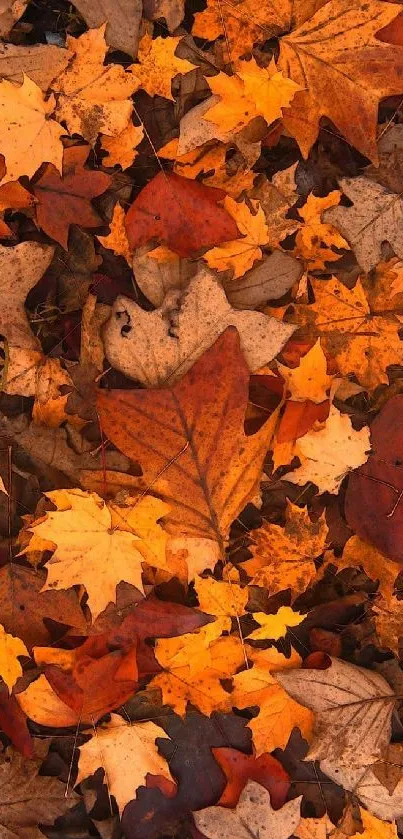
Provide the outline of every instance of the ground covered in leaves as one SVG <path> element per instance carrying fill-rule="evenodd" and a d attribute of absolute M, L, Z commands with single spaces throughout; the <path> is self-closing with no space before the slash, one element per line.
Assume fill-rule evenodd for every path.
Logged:
<path fill-rule="evenodd" d="M 401 566 L 403 562 L 403 15 L 400 4 L 374 0 L 238 0 L 74 0 L 1 0 L 0 9 L 0 835 L 6 839 L 346 839 L 394 839 L 403 833 L 403 619 Z"/>

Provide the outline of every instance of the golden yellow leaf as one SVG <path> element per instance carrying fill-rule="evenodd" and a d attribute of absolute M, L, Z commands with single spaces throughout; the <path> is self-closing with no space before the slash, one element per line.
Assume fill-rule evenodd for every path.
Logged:
<path fill-rule="evenodd" d="M 220 617 L 239 617 L 244 613 L 249 595 L 248 586 L 242 587 L 235 582 L 217 581 L 212 578 L 205 578 L 197 577 L 195 584 L 195 589 L 198 597 L 200 609 L 205 612 Z"/>
<path fill-rule="evenodd" d="M 319 270 L 326 268 L 325 263 L 340 260 L 340 253 L 335 249 L 344 250 L 350 250 L 350 246 L 333 225 L 321 221 L 321 214 L 327 209 L 339 204 L 341 196 L 341 191 L 335 190 L 324 197 L 317 197 L 312 194 L 308 196 L 306 203 L 302 208 L 298 208 L 298 213 L 304 220 L 305 224 L 299 228 L 296 238 L 296 255 L 303 257 L 310 271 Z"/>
<path fill-rule="evenodd" d="M 131 263 L 131 253 L 125 227 L 125 213 L 121 205 L 117 203 L 114 208 L 112 219 L 110 223 L 111 232 L 106 236 L 97 236 L 100 243 L 106 248 L 113 251 L 115 255 L 123 256 L 130 265 Z"/>
<path fill-rule="evenodd" d="M 335 826 L 330 820 L 326 812 L 326 814 L 320 818 L 302 818 L 298 826 L 294 831 L 294 835 L 300 839 L 330 839 L 330 838 L 335 830 Z M 341 837 L 334 837 L 334 839 L 341 839 Z"/>
<path fill-rule="evenodd" d="M 161 639 L 156 642 L 155 653 L 157 660 L 166 670 L 152 679 L 150 687 L 161 689 L 163 702 L 172 706 L 177 713 L 184 715 L 188 701 L 197 707 L 201 712 L 208 715 L 216 710 L 229 711 L 232 705 L 231 696 L 222 686 L 220 680 L 230 678 L 245 660 L 243 646 L 239 638 L 233 636 L 215 637 L 224 629 L 228 628 L 231 622 L 229 618 L 224 617 L 204 627 L 198 633 L 190 633 L 179 638 Z"/>
<path fill-rule="evenodd" d="M 320 556 L 324 550 L 328 533 L 324 512 L 315 523 L 309 517 L 307 508 L 301 508 L 287 501 L 284 526 L 265 522 L 258 530 L 251 532 L 252 542 L 250 549 L 254 557 L 241 565 L 252 578 L 252 584 L 267 587 L 271 595 L 290 587 L 295 596 L 305 590 L 315 575 L 314 559 Z"/>
<path fill-rule="evenodd" d="M 293 609 L 287 606 L 281 606 L 277 613 L 269 615 L 263 612 L 257 612 L 253 613 L 253 618 L 261 627 L 249 634 L 247 640 L 254 640 L 258 641 L 267 640 L 277 640 L 285 636 L 289 628 L 300 624 L 305 619 L 306 615 L 293 611 Z"/>
<path fill-rule="evenodd" d="M 88 595 L 88 604 L 94 620 L 110 603 L 116 601 L 116 587 L 123 579 L 143 592 L 142 575 L 142 562 L 146 560 L 150 564 L 165 564 L 165 553 L 166 535 L 156 521 L 168 511 L 168 505 L 150 496 L 144 496 L 126 508 L 118 508 L 116 504 L 108 506 L 97 494 L 75 489 L 71 490 L 57 490 L 47 493 L 48 498 L 56 505 L 57 509 L 46 514 L 46 519 L 30 526 L 34 534 L 52 543 L 55 547 L 53 556 L 47 563 L 48 578 L 43 590 L 68 588 L 76 584 L 84 584 Z"/>
<path fill-rule="evenodd" d="M 329 389 L 334 377 L 327 375 L 327 363 L 325 355 L 321 346 L 321 341 L 319 338 L 313 347 L 301 358 L 298 366 L 293 368 L 286 367 L 278 362 L 278 369 L 281 375 L 285 379 L 287 389 L 290 393 L 290 398 L 295 401 L 302 401 L 309 400 L 316 403 L 320 403 L 327 399 L 329 395 Z"/>
<path fill-rule="evenodd" d="M 52 89 L 59 94 L 56 114 L 58 119 L 66 121 L 70 133 L 78 133 L 94 145 L 99 133 L 115 137 L 122 134 L 129 122 L 133 108 L 130 96 L 139 86 L 132 73 L 126 72 L 120 65 L 114 64 L 104 65 L 107 48 L 104 35 L 105 24 L 97 29 L 91 29 L 77 38 L 67 36 L 67 46 L 75 54 L 68 67 L 53 81 Z"/>
<path fill-rule="evenodd" d="M 15 695 L 16 699 L 27 717 L 40 725 L 57 728 L 62 727 L 76 726 L 78 721 L 77 714 L 59 698 L 50 685 L 44 674 L 41 674 L 35 681 L 31 682 L 29 686 L 23 691 Z M 90 722 L 92 721 L 83 719 L 79 722 Z"/>
<path fill-rule="evenodd" d="M 68 398 L 68 392 L 63 395 L 60 390 L 61 387 L 69 387 L 73 391 L 73 383 L 68 372 L 61 367 L 60 360 L 55 358 L 48 358 L 44 357 L 43 362 L 35 368 L 36 379 L 35 398 L 32 415 L 35 423 L 54 428 L 59 426 L 68 419 L 73 419 L 68 416 L 65 410 Z"/>
<path fill-rule="evenodd" d="M 111 714 L 111 719 L 91 732 L 92 736 L 90 740 L 79 747 L 79 755 L 77 784 L 96 772 L 97 768 L 103 768 L 107 780 L 109 793 L 114 796 L 121 814 L 127 802 L 133 799 L 139 786 L 145 784 L 147 774 L 161 775 L 169 780 L 173 781 L 168 765 L 164 757 L 159 754 L 156 743 L 156 738 L 166 736 L 164 730 L 151 721 L 139 722 L 127 722 L 117 714 Z"/>
<path fill-rule="evenodd" d="M 230 47 L 230 56 L 226 50 L 225 63 L 236 61 L 241 56 L 251 51 L 254 42 L 265 39 L 265 31 L 258 22 L 259 10 L 253 0 L 249 0 L 248 7 L 249 14 L 237 16 L 237 5 L 232 6 L 230 14 L 225 14 L 226 33 Z M 206 9 L 196 13 L 192 31 L 193 35 L 210 41 L 224 35 L 222 15 L 217 0 L 208 0 Z M 227 50 L 227 45 L 224 39 L 223 47 Z"/>
<path fill-rule="evenodd" d="M 261 246 L 267 243 L 269 236 L 265 215 L 258 202 L 251 201 L 253 214 L 246 202 L 238 203 L 228 196 L 224 200 L 224 207 L 234 219 L 240 232 L 244 238 L 228 242 L 213 248 L 206 252 L 203 257 L 211 268 L 221 271 L 232 270 L 233 279 L 241 277 L 252 267 L 255 261 L 262 258 Z"/>
<path fill-rule="evenodd" d="M 108 152 L 107 156 L 103 159 L 103 165 L 108 167 L 118 165 L 125 169 L 131 166 L 138 154 L 136 148 L 141 142 L 144 136 L 143 126 L 136 126 L 129 122 L 126 128 L 117 136 L 111 136 L 104 135 L 101 139 L 102 149 Z"/>
<path fill-rule="evenodd" d="M 29 652 L 21 639 L 10 634 L 5 631 L 4 627 L 0 624 L 0 675 L 7 686 L 10 693 L 17 680 L 22 674 L 22 668 L 18 658 L 21 656 L 29 656 Z"/>
<path fill-rule="evenodd" d="M 195 69 L 194 65 L 186 59 L 182 59 L 174 55 L 182 37 L 170 37 L 166 38 L 158 37 L 154 41 L 150 35 L 146 33 L 139 44 L 138 56 L 139 64 L 132 65 L 131 69 L 137 80 L 138 86 L 144 90 L 151 96 L 159 95 L 168 99 L 173 99 L 171 88 L 172 79 L 179 74 L 185 74 Z"/>
<path fill-rule="evenodd" d="M 42 91 L 31 79 L 24 75 L 23 83 L 19 86 L 5 79 L 0 81 L 0 149 L 5 158 L 6 171 L 1 183 L 17 180 L 22 175 L 32 176 L 44 161 L 51 163 L 61 172 L 62 168 L 63 148 L 60 137 L 65 133 L 65 129 L 51 117 L 55 109 L 55 96 L 50 96 L 46 101 Z"/>
<path fill-rule="evenodd" d="M 302 736 L 309 740 L 312 736 L 314 713 L 293 700 L 272 676 L 268 665 L 262 658 L 260 663 L 255 663 L 252 668 L 239 673 L 233 678 L 234 689 L 231 695 L 233 706 L 241 709 L 255 706 L 259 707 L 259 714 L 248 725 L 252 732 L 254 744 L 257 756 L 264 752 L 270 752 L 277 748 L 285 748 L 292 730 L 296 726 L 300 728 Z M 275 671 L 295 666 L 295 655 L 291 661 L 283 657 L 283 668 L 279 661 Z"/>
<path fill-rule="evenodd" d="M 210 89 L 215 96 L 220 96 L 220 101 L 216 103 L 205 113 L 204 118 L 216 124 L 222 132 L 238 132 L 247 125 L 257 116 L 262 116 L 269 125 L 282 116 L 282 108 L 288 107 L 294 96 L 300 87 L 277 70 L 273 59 L 268 68 L 262 68 L 258 66 L 254 58 L 249 61 L 239 61 L 237 68 L 237 75 L 231 76 L 221 72 L 217 75 L 207 79 Z"/>
<path fill-rule="evenodd" d="M 350 839 L 398 839 L 397 827 L 395 822 L 391 823 L 385 821 L 378 818 L 362 808 L 360 808 L 360 814 L 364 830 L 363 832 L 356 832 Z"/>

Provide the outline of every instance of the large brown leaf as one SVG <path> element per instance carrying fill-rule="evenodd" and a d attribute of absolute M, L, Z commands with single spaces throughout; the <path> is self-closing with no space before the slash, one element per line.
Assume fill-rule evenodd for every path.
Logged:
<path fill-rule="evenodd" d="M 171 506 L 171 512 L 165 518 L 170 533 L 217 539 L 222 546 L 227 536 L 230 525 L 253 495 L 259 483 L 263 461 L 272 435 L 273 419 L 254 436 L 246 437 L 243 426 L 248 393 L 248 370 L 240 349 L 239 336 L 234 328 L 228 328 L 173 389 L 126 391 L 100 391 L 98 405 L 103 430 L 117 447 L 142 465 L 145 481 Z"/>

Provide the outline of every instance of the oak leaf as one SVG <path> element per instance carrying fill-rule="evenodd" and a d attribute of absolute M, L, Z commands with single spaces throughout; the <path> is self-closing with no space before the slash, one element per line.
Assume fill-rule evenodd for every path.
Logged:
<path fill-rule="evenodd" d="M 216 539 L 222 548 L 231 523 L 254 493 L 259 481 L 264 457 L 273 432 L 274 418 L 253 436 L 246 437 L 243 427 L 247 399 L 248 373 L 245 361 L 240 350 L 238 332 L 229 327 L 174 388 L 155 391 L 100 391 L 99 396 L 99 411 L 103 429 L 110 439 L 133 459 L 141 463 L 145 480 L 152 482 L 153 490 L 169 503 L 171 510 L 165 517 L 165 527 L 172 533 Z"/>
<path fill-rule="evenodd" d="M 148 313 L 127 297 L 119 296 L 112 307 L 110 318 L 103 330 L 105 352 L 109 362 L 117 370 L 149 387 L 172 385 L 182 377 L 228 326 L 236 327 L 240 336 L 242 350 L 249 369 L 253 372 L 270 361 L 278 354 L 292 333 L 293 327 L 258 312 L 236 311 L 229 304 L 224 291 L 212 273 L 201 267 L 196 275 L 191 279 L 184 293 L 177 291 L 169 292 L 160 308 Z"/>
<path fill-rule="evenodd" d="M 63 151 L 61 136 L 66 133 L 62 126 L 51 117 L 55 109 L 55 96 L 50 96 L 46 101 L 41 90 L 29 77 L 24 75 L 23 83 L 19 86 L 7 80 L 0 81 L 0 146 L 6 162 L 7 174 L 2 178 L 2 183 L 16 180 L 23 175 L 31 177 L 45 160 L 61 171 Z"/>
<path fill-rule="evenodd" d="M 52 89 L 59 94 L 56 113 L 58 119 L 66 122 L 70 133 L 77 133 L 94 145 L 99 132 L 112 136 L 120 135 L 128 124 L 132 113 L 132 103 L 129 98 L 138 86 L 137 82 L 132 73 L 124 71 L 120 65 L 112 64 L 104 65 L 107 48 L 104 37 L 105 24 L 96 29 L 92 29 L 77 38 L 67 36 L 67 47 L 74 54 L 69 66 L 52 82 Z"/>
<path fill-rule="evenodd" d="M 165 534 L 156 521 L 168 510 L 167 505 L 156 499 L 145 496 L 136 504 L 126 510 L 108 506 L 97 494 L 75 489 L 48 492 L 47 496 L 56 506 L 57 510 L 48 512 L 45 519 L 30 526 L 35 536 L 45 539 L 55 546 L 53 555 L 46 565 L 48 575 L 44 591 L 51 589 L 67 589 L 76 584 L 84 584 L 88 595 L 88 604 L 94 620 L 110 603 L 116 601 L 116 587 L 120 581 L 124 580 L 143 592 L 142 575 L 142 564 L 144 560 L 165 563 Z M 145 544 L 151 536 L 153 540 L 153 546 Z"/>
<path fill-rule="evenodd" d="M 337 493 L 344 478 L 350 471 L 367 462 L 370 447 L 369 436 L 369 429 L 365 426 L 359 431 L 355 431 L 348 415 L 341 413 L 332 405 L 327 421 L 317 429 L 310 431 L 298 440 L 293 451 L 301 459 L 301 466 L 294 471 L 286 473 L 283 479 L 302 486 L 310 481 L 316 485 L 320 493 L 328 492 L 333 494 Z"/>
<path fill-rule="evenodd" d="M 84 168 L 90 149 L 87 145 L 69 147 L 64 150 L 62 176 L 52 164 L 47 164 L 39 179 L 33 184 L 33 191 L 37 200 L 36 211 L 36 218 L 39 227 L 66 250 L 68 246 L 68 237 L 70 224 L 77 224 L 86 227 L 97 227 L 102 225 L 102 220 L 91 204 L 91 200 L 104 192 L 109 186 L 111 182 L 110 176 L 102 172 L 89 170 Z"/>
<path fill-rule="evenodd" d="M 259 585 L 267 588 L 271 595 L 288 588 L 292 589 L 293 597 L 304 591 L 313 579 L 316 572 L 314 560 L 324 552 L 328 531 L 324 513 L 314 522 L 310 519 L 307 508 L 301 508 L 287 501 L 284 526 L 266 522 L 257 530 L 251 532 L 252 543 L 250 547 L 252 558 L 241 565 L 252 578 L 252 585 Z"/>
<path fill-rule="evenodd" d="M 155 238 L 183 257 L 191 256 L 196 252 L 224 241 L 231 241 L 240 235 L 234 219 L 224 208 L 218 205 L 226 196 L 222 190 L 212 188 L 172 173 L 159 172 L 143 189 L 130 207 L 126 217 L 126 231 L 131 248 L 135 249 Z"/>
<path fill-rule="evenodd" d="M 179 74 L 185 74 L 196 69 L 194 65 L 186 59 L 179 58 L 175 54 L 177 48 L 182 39 L 178 37 L 173 37 L 152 39 L 151 35 L 145 34 L 142 39 L 139 46 L 138 55 L 139 64 L 134 64 L 130 68 L 137 81 L 137 86 L 143 89 L 151 96 L 159 95 L 168 99 L 173 99 L 171 92 L 172 78 Z"/>
<path fill-rule="evenodd" d="M 294 831 L 301 819 L 300 809 L 301 797 L 287 803 L 280 810 L 274 811 L 271 806 L 269 793 L 264 787 L 254 781 L 250 781 L 241 794 L 235 811 L 217 806 L 207 808 L 193 814 L 198 829 L 209 839 L 219 839 L 225 835 L 234 839 L 270 839 L 273 835 L 281 839 L 287 839 Z"/>
<path fill-rule="evenodd" d="M 134 798 L 137 788 L 145 783 L 147 774 L 160 775 L 169 780 L 173 780 L 166 760 L 158 753 L 155 740 L 164 734 L 163 730 L 153 722 L 127 722 L 117 714 L 112 714 L 110 721 L 97 728 L 89 741 L 80 747 L 77 784 L 102 767 L 105 773 L 110 794 L 114 796 L 121 813 L 128 802 Z"/>
<path fill-rule="evenodd" d="M 225 789 L 218 803 L 222 806 L 235 807 L 238 802 L 240 794 L 250 779 L 257 782 L 269 792 L 271 805 L 274 810 L 281 808 L 285 802 L 290 785 L 289 777 L 278 760 L 266 753 L 257 758 L 253 755 L 246 755 L 235 749 L 227 747 L 212 748 L 213 756 L 225 774 L 227 782 Z"/>
<path fill-rule="evenodd" d="M 224 207 L 234 220 L 242 238 L 223 244 L 208 251 L 203 257 L 211 268 L 221 271 L 232 271 L 231 279 L 242 277 L 253 265 L 256 260 L 262 259 L 261 247 L 267 244 L 269 237 L 269 232 L 264 213 L 258 202 L 251 202 L 253 213 L 246 202 L 238 203 L 228 196 L 224 199 Z"/>

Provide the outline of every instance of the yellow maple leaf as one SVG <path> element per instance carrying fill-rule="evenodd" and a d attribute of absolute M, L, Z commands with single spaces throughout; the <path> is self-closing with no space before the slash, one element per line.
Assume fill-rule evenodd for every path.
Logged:
<path fill-rule="evenodd" d="M 66 121 L 70 133 L 78 133 L 93 144 L 96 140 L 99 132 L 110 136 L 120 136 L 129 123 L 133 108 L 130 96 L 139 86 L 132 72 L 126 72 L 120 65 L 114 64 L 104 65 L 107 48 L 104 35 L 106 24 L 96 29 L 91 29 L 77 38 L 67 37 L 67 46 L 74 54 L 69 66 L 52 82 L 52 89 L 59 94 L 56 114 L 58 119 Z"/>
<path fill-rule="evenodd" d="M 228 242 L 213 248 L 206 252 L 203 257 L 211 268 L 221 271 L 231 270 L 234 279 L 241 277 L 252 267 L 255 261 L 262 258 L 261 246 L 267 243 L 269 236 L 265 215 L 258 202 L 251 201 L 253 214 L 246 202 L 238 203 L 227 195 L 224 201 L 225 209 L 234 219 L 240 232 L 244 238 Z"/>
<path fill-rule="evenodd" d="M 258 641 L 267 640 L 277 640 L 285 636 L 289 628 L 300 624 L 305 619 L 306 615 L 293 611 L 293 609 L 287 606 L 283 606 L 274 614 L 267 614 L 263 612 L 257 612 L 253 613 L 253 618 L 261 626 L 249 634 L 247 640 L 254 640 Z"/>
<path fill-rule="evenodd" d="M 238 618 L 244 613 L 249 595 L 248 587 L 242 587 L 235 582 L 217 581 L 212 578 L 204 578 L 198 577 L 195 582 L 195 589 L 198 597 L 200 609 L 205 612 L 220 617 L 233 617 Z"/>
<path fill-rule="evenodd" d="M 258 654 L 252 668 L 243 671 L 235 675 L 233 679 L 232 705 L 240 709 L 255 706 L 259 707 L 259 713 L 248 725 L 252 732 L 254 745 L 256 750 L 256 756 L 264 752 L 270 752 L 277 748 L 285 748 L 292 730 L 296 726 L 300 728 L 302 736 L 309 740 L 313 734 L 313 712 L 294 701 L 276 681 L 271 673 L 298 666 L 300 658 L 294 651 L 289 659 L 277 652 L 272 663 L 270 659 L 271 649 Z"/>
<path fill-rule="evenodd" d="M 16 700 L 28 718 L 40 725 L 59 728 L 73 726 L 77 725 L 78 720 L 77 713 L 68 706 L 57 696 L 44 674 L 41 674 L 36 680 L 31 682 L 27 688 L 16 695 Z M 80 722 L 90 722 L 90 720 L 80 720 Z"/>
<path fill-rule="evenodd" d="M 247 125 L 257 116 L 262 116 L 269 125 L 282 116 L 282 109 L 289 106 L 295 94 L 301 88 L 291 80 L 285 77 L 277 69 L 273 58 L 268 68 L 260 68 L 253 57 L 250 61 L 239 61 L 237 69 L 237 75 L 231 76 L 221 72 L 217 75 L 207 79 L 210 89 L 215 96 L 220 96 L 220 101 L 216 103 L 205 113 L 204 118 L 218 125 L 221 132 L 238 132 Z"/>
<path fill-rule="evenodd" d="M 90 740 L 79 747 L 79 756 L 77 784 L 96 772 L 97 768 L 103 768 L 107 779 L 109 793 L 115 797 L 121 814 L 127 802 L 132 800 L 139 786 L 145 784 L 147 774 L 158 775 L 173 781 L 167 762 L 163 756 L 159 754 L 156 743 L 156 738 L 166 736 L 164 730 L 151 721 L 139 722 L 127 722 L 117 714 L 111 714 L 111 720 L 101 725 L 93 732 Z"/>
<path fill-rule="evenodd" d="M 215 710 L 229 711 L 231 707 L 231 695 L 223 688 L 220 680 L 231 677 L 245 660 L 244 649 L 240 639 L 234 636 L 213 637 L 231 624 L 230 619 L 223 617 L 196 633 L 189 633 L 178 638 L 161 639 L 156 642 L 155 654 L 158 661 L 167 671 L 157 675 L 151 682 L 150 687 L 162 690 L 163 702 L 172 706 L 176 712 L 184 715 L 188 701 L 197 707 L 201 712 L 209 715 Z"/>
<path fill-rule="evenodd" d="M 315 523 L 309 517 L 307 508 L 301 508 L 287 501 L 284 527 L 267 522 L 251 533 L 252 543 L 250 547 L 253 557 L 241 565 L 252 578 L 252 585 L 266 586 L 271 595 L 290 587 L 295 596 L 304 591 L 315 576 L 315 568 L 314 559 L 320 556 L 324 550 L 328 533 L 324 512 Z"/>
<path fill-rule="evenodd" d="M 249 7 L 249 16 L 237 16 L 237 6 L 231 6 L 231 14 L 225 14 L 225 25 L 228 42 L 224 39 L 225 56 L 224 63 L 235 62 L 240 56 L 250 52 L 254 42 L 265 39 L 265 32 L 256 18 L 257 8 L 252 2 Z M 207 0 L 207 9 L 196 13 L 192 30 L 192 35 L 211 41 L 223 36 L 223 21 L 219 6 L 216 0 Z M 228 54 L 228 44 L 230 44 L 230 54 Z"/>
<path fill-rule="evenodd" d="M 328 398 L 328 393 L 333 377 L 327 374 L 327 363 L 325 355 L 322 348 L 320 339 L 318 339 L 313 347 L 301 358 L 298 367 L 290 368 L 278 363 L 278 369 L 281 375 L 285 380 L 287 389 L 290 393 L 290 398 L 295 401 L 302 401 L 309 400 L 316 403 L 320 403 Z"/>
<path fill-rule="evenodd" d="M 182 59 L 174 55 L 182 37 L 170 37 L 166 38 L 158 37 L 153 40 L 150 34 L 145 34 L 142 39 L 139 46 L 138 55 L 139 64 L 132 65 L 130 69 L 136 77 L 139 86 L 151 96 L 158 95 L 173 100 L 171 89 L 172 79 L 179 74 L 185 74 L 196 69 L 194 65 L 186 59 Z"/>
<path fill-rule="evenodd" d="M 124 580 L 143 592 L 142 575 L 142 562 L 165 565 L 165 548 L 167 536 L 157 522 L 169 509 L 165 503 L 150 496 L 144 496 L 125 508 L 106 504 L 97 494 L 75 489 L 71 490 L 57 490 L 47 493 L 47 497 L 56 505 L 57 509 L 46 513 L 46 519 L 30 526 L 35 536 L 49 541 L 54 549 L 53 555 L 46 565 L 48 576 L 43 590 L 68 588 L 76 584 L 84 584 L 88 595 L 88 604 L 94 620 L 110 603 L 116 601 L 116 586 Z M 32 548 L 32 541 L 28 549 Z"/>
<path fill-rule="evenodd" d="M 397 827 L 395 822 L 391 823 L 385 821 L 378 818 L 362 808 L 360 808 L 360 815 L 364 830 L 363 832 L 357 832 L 349 839 L 398 839 Z"/>
<path fill-rule="evenodd" d="M 0 147 L 6 163 L 6 172 L 1 183 L 13 181 L 24 175 L 31 177 L 44 161 L 52 163 L 61 173 L 62 169 L 63 147 L 60 139 L 66 130 L 51 117 L 55 109 L 55 96 L 50 96 L 46 101 L 42 90 L 26 75 L 21 85 L 17 85 L 5 79 L 0 81 Z"/>
<path fill-rule="evenodd" d="M 111 136 L 103 135 L 101 139 L 102 149 L 109 152 L 102 162 L 104 166 L 111 166 L 120 165 L 123 170 L 131 166 L 138 154 L 136 148 L 141 142 L 144 136 L 144 131 L 143 126 L 136 126 L 131 121 L 119 136 Z"/>
<path fill-rule="evenodd" d="M 317 197 L 312 194 L 309 195 L 304 206 L 298 209 L 299 215 L 303 218 L 305 223 L 298 231 L 296 238 L 296 255 L 303 257 L 309 270 L 320 270 L 326 267 L 325 263 L 337 261 L 341 254 L 336 250 L 350 250 L 350 246 L 334 226 L 321 220 L 321 214 L 327 209 L 339 204 L 341 196 L 340 190 L 335 190 L 324 197 Z"/>
<path fill-rule="evenodd" d="M 18 658 L 21 656 L 29 656 L 29 653 L 23 641 L 19 638 L 7 633 L 2 625 L 0 625 L 0 675 L 7 686 L 10 693 L 17 680 L 22 674 L 22 668 Z"/>
<path fill-rule="evenodd" d="M 131 262 L 131 251 L 126 233 L 125 224 L 125 213 L 121 205 L 117 203 L 114 208 L 112 219 L 110 223 L 110 228 L 111 232 L 106 236 L 97 236 L 100 243 L 106 248 L 113 251 L 115 255 L 123 256 L 130 266 Z"/>

